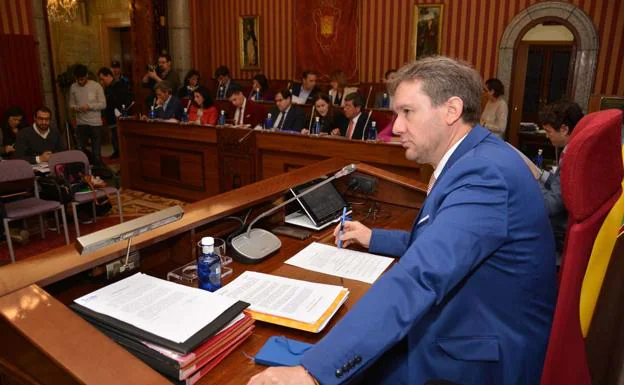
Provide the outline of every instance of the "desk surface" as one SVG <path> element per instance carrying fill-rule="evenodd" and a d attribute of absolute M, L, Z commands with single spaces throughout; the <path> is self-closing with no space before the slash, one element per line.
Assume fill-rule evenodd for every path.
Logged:
<path fill-rule="evenodd" d="M 11 342 L 0 344 L 0 373 L 8 371 L 1 360 L 8 360 L 18 373 L 31 376 L 42 384 L 111 384 L 122 378 L 126 384 L 167 384 L 167 381 L 70 311 L 65 305 L 74 299 L 107 284 L 103 279 L 91 276 L 91 268 L 116 258 L 124 251 L 124 245 L 114 245 L 88 256 L 80 257 L 72 246 L 60 248 L 20 263 L 0 268 L 0 340 Z M 266 209 L 266 204 L 279 198 L 288 187 L 337 171 L 347 163 L 343 160 L 332 159 L 186 206 L 184 217 L 179 221 L 136 237 L 135 245 L 141 252 L 141 271 L 163 278 L 168 271 L 191 260 L 194 242 L 203 235 L 221 235 L 233 221 L 219 220 L 229 215 L 244 215 L 252 208 L 256 214 Z M 281 236 L 283 246 L 276 255 L 257 265 L 233 264 L 235 277 L 246 269 L 311 281 L 342 285 L 350 289 L 351 295 L 322 334 L 313 334 L 258 322 L 253 335 L 198 384 L 241 384 L 264 368 L 250 363 L 246 355 L 254 355 L 271 335 L 281 335 L 309 342 L 318 341 L 354 305 L 369 288 L 368 284 L 314 272 L 283 264 L 285 260 L 313 241 L 332 243 L 332 228 L 328 228 L 303 241 Z M 363 219 L 366 224 L 377 227 L 408 229 L 425 194 L 425 185 L 385 171 L 361 164 L 358 170 L 375 175 L 379 183 L 377 194 L 369 198 L 354 197 L 354 220 Z M 374 199 L 385 195 L 394 196 L 394 204 L 379 203 Z M 272 218 L 265 226 L 270 227 L 281 222 Z M 375 208 L 372 214 L 368 214 L 371 207 Z"/>

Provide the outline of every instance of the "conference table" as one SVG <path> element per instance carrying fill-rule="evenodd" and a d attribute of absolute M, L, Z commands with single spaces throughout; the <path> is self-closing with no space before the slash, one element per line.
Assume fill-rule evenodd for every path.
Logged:
<path fill-rule="evenodd" d="M 105 277 L 105 265 L 125 255 L 126 244 L 117 243 L 81 257 L 74 244 L 51 250 L 34 257 L 0 268 L 0 377 L 4 376 L 13 384 L 169 384 L 168 380 L 129 353 L 66 307 L 75 299 L 110 283 Z M 224 237 L 239 226 L 231 217 L 252 219 L 283 201 L 285 192 L 290 188 L 336 172 L 353 161 L 341 158 L 330 158 L 280 174 L 186 205 L 183 217 L 177 221 L 134 237 L 132 249 L 140 252 L 140 271 L 164 279 L 168 272 L 193 260 L 196 242 L 204 236 Z M 370 285 L 361 282 L 318 273 L 284 264 L 285 260 L 313 242 L 333 244 L 332 227 L 312 234 L 310 238 L 302 240 L 281 236 L 282 246 L 278 252 L 259 264 L 249 265 L 233 262 L 234 278 L 245 271 L 255 271 L 304 280 L 346 286 L 351 294 L 322 333 L 315 334 L 257 321 L 253 335 L 197 383 L 202 384 L 244 384 L 250 377 L 265 368 L 250 362 L 249 356 L 254 356 L 269 337 L 279 335 L 313 343 L 323 337 L 367 291 Z M 366 195 L 349 188 L 348 178 L 337 179 L 336 186 L 352 204 L 354 220 L 361 220 L 370 227 L 409 229 L 426 195 L 426 183 L 357 161 L 357 171 L 376 180 L 375 192 Z M 280 210 L 258 222 L 258 226 L 269 230 L 284 223 L 284 211 Z"/>
<path fill-rule="evenodd" d="M 157 121 L 129 120 L 120 120 L 118 124 L 121 154 L 121 183 L 123 187 L 170 197 L 189 202 L 193 202 L 228 191 L 308 165 L 333 157 L 355 160 L 404 176 L 427 183 L 433 170 L 430 165 L 420 165 L 405 159 L 405 151 L 401 144 L 353 140 L 332 136 L 312 136 L 295 133 L 225 127 L 204 126 Z"/>

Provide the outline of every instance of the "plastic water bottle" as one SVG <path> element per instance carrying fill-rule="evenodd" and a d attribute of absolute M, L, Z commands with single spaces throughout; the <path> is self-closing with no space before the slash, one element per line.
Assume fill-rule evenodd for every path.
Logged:
<path fill-rule="evenodd" d="M 385 108 L 389 108 L 389 97 L 387 93 L 383 93 L 382 107 Z"/>
<path fill-rule="evenodd" d="M 371 141 L 375 141 L 377 138 L 377 134 L 376 121 L 372 121 L 371 124 L 371 126 L 368 131 L 368 137 L 367 139 Z"/>
<path fill-rule="evenodd" d="M 150 110 L 149 113 L 148 117 L 150 120 L 154 120 L 156 118 L 155 107 L 152 105 Z"/>
<path fill-rule="evenodd" d="M 218 125 L 222 126 L 225 125 L 226 121 L 225 116 L 225 111 L 221 109 L 220 114 L 218 121 Z"/>
<path fill-rule="evenodd" d="M 221 287 L 221 261 L 219 256 L 214 251 L 214 241 L 213 237 L 202 237 L 200 244 L 201 249 L 198 254 L 197 263 L 197 271 L 199 288 L 213 292 L 217 290 Z"/>
<path fill-rule="evenodd" d="M 125 104 L 122 104 L 121 115 L 122 118 L 127 118 L 128 116 L 128 112 L 126 108 Z"/>
<path fill-rule="evenodd" d="M 270 112 L 269 114 L 268 112 L 267 117 L 265 120 L 265 126 L 264 128 L 268 130 L 272 129 L 273 127 L 272 116 Z"/>
<path fill-rule="evenodd" d="M 315 121 L 312 128 L 311 133 L 313 135 L 319 135 L 320 133 L 320 117 L 316 116 L 318 117 L 315 117 Z"/>
<path fill-rule="evenodd" d="M 540 149 L 538 149 L 537 155 L 534 160 L 534 162 L 538 168 L 542 169 L 543 159 L 543 151 L 540 147 Z"/>
<path fill-rule="evenodd" d="M 188 121 L 188 109 L 186 108 L 185 107 L 181 116 L 181 122 L 183 123 L 187 123 Z"/>
<path fill-rule="evenodd" d="M 258 88 L 255 93 L 254 100 L 259 101 L 261 100 L 260 89 Z"/>
<path fill-rule="evenodd" d="M 219 89 L 219 94 L 218 99 L 224 99 L 225 97 L 224 91 L 224 87 L 222 86 L 220 86 Z"/>

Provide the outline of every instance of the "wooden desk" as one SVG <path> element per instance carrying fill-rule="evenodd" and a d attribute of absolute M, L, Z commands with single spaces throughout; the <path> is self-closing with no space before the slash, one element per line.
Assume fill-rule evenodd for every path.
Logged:
<path fill-rule="evenodd" d="M 72 244 L 0 269 L 0 377 L 7 376 L 12 384 L 139 384 L 170 384 L 165 379 L 103 335 L 65 306 L 76 298 L 107 284 L 101 276 L 91 276 L 92 269 L 120 257 L 125 251 L 125 245 L 117 244 L 81 257 Z M 332 174 L 347 164 L 345 160 L 333 158 L 187 205 L 183 219 L 134 238 L 134 246 L 141 253 L 141 271 L 163 278 L 168 271 L 193 259 L 194 243 L 204 235 L 220 236 L 236 228 L 236 222 L 222 219 L 233 215 L 244 217 L 250 209 L 253 217 L 275 203 L 288 188 L 324 175 Z M 350 197 L 362 201 L 363 205 L 355 205 L 354 219 L 363 218 L 372 204 L 382 210 L 373 224 L 371 215 L 365 223 L 379 227 L 408 229 L 425 197 L 426 184 L 360 163 L 357 170 L 378 179 L 377 193 L 366 200 L 361 197 Z M 356 303 L 370 285 L 304 270 L 291 266 L 283 265 L 283 261 L 313 241 L 332 242 L 331 227 L 302 242 L 281 236 L 283 245 L 279 252 L 263 263 L 255 265 L 233 264 L 235 275 L 250 270 L 332 284 L 341 284 L 351 289 L 351 295 L 328 326 L 327 331 Z M 199 384 L 240 384 L 264 368 L 250 364 L 244 353 L 254 355 L 270 335 L 282 335 L 310 342 L 319 340 L 325 333 L 312 334 L 258 322 L 254 334 Z M 262 227 L 271 227 L 273 223 L 282 223 L 283 212 L 260 223 Z M 344 190 L 346 181 L 341 180 L 338 187 Z M 393 204 L 378 203 L 390 200 Z"/>
<path fill-rule="evenodd" d="M 419 165 L 405 159 L 405 150 L 400 145 L 380 142 L 364 142 L 329 136 L 317 137 L 288 133 L 202 126 L 132 120 L 121 120 L 119 124 L 121 156 L 121 181 L 123 187 L 169 196 L 186 201 L 193 202 L 307 165 L 336 156 L 355 161 L 362 161 L 388 171 L 427 183 L 433 170 L 429 165 Z"/>

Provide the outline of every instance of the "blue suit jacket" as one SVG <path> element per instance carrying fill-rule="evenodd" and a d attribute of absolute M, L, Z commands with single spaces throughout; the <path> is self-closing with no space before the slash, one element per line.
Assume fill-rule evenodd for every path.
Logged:
<path fill-rule="evenodd" d="M 483 385 L 538 384 L 542 367 L 556 299 L 555 255 L 553 238 L 540 189 L 524 163 L 514 150 L 481 126 L 475 126 L 451 156 L 419 213 L 411 232 L 374 230 L 370 245 L 371 252 L 401 257 L 395 265 L 379 279 L 349 312 L 302 360 L 303 366 L 324 385 L 347 382 L 397 344 L 406 344 L 408 350 L 387 366 L 382 383 L 422 385 L 428 379 L 445 379 L 464 385 Z"/>

